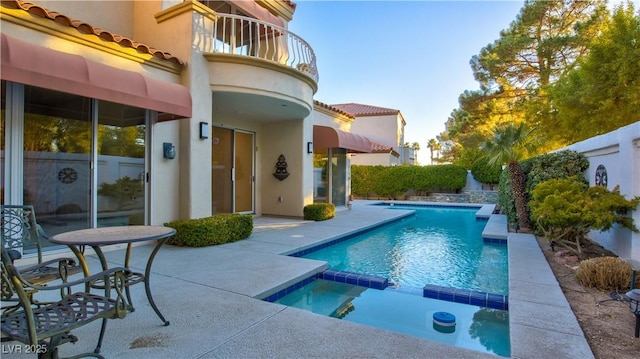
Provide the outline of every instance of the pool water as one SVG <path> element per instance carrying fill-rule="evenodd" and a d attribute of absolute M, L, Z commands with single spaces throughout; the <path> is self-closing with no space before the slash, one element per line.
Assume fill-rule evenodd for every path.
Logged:
<path fill-rule="evenodd" d="M 322 280 L 316 280 L 277 301 L 278 303 L 361 324 L 385 329 L 409 335 L 482 352 L 508 357 L 510 353 L 508 315 L 507 311 L 485 308 L 469 305 L 427 298 L 392 290 L 378 290 Z M 444 332 L 433 323 L 433 314 L 442 311 L 455 315 L 455 330 L 451 333 Z"/>
<path fill-rule="evenodd" d="M 486 220 L 477 220 L 475 216 L 478 208 L 467 209 L 439 207 L 421 207 L 416 210 L 415 216 L 340 243 L 306 254 L 304 258 L 328 261 L 330 269 L 386 277 L 391 284 L 421 288 L 428 284 L 508 295 L 508 258 L 506 245 L 483 243 L 482 232 L 486 224 Z"/>
<path fill-rule="evenodd" d="M 440 206 L 436 207 L 412 207 L 416 215 L 304 255 L 305 258 L 327 261 L 331 270 L 386 277 L 394 286 L 381 290 L 317 279 L 274 302 L 307 310 L 320 314 L 470 349 L 502 356 L 510 356 L 508 311 L 422 297 L 422 288 L 428 284 L 497 294 L 508 295 L 508 266 L 506 245 L 484 243 L 481 235 L 487 220 L 477 220 L 475 216 L 478 208 L 449 208 Z M 445 332 L 433 324 L 433 313 L 445 311 L 457 317 L 454 332 Z"/>

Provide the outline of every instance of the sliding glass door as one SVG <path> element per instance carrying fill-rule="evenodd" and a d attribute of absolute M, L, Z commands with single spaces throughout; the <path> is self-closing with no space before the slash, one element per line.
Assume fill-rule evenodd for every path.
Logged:
<path fill-rule="evenodd" d="M 133 107 L 35 87 L 3 81 L 2 102 L 2 204 L 28 204 L 34 206 L 38 222 L 49 235 L 80 229 L 102 226 L 144 224 L 147 199 L 146 175 L 147 171 L 147 123 L 148 111 Z"/>
<path fill-rule="evenodd" d="M 212 213 L 254 213 L 255 169 L 254 157 L 255 151 L 255 133 L 240 130 L 218 127 L 213 127 L 212 136 Z"/>

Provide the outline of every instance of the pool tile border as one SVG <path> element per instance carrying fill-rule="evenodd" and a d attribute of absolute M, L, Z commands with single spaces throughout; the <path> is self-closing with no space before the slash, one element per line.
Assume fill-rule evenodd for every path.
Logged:
<path fill-rule="evenodd" d="M 440 286 L 428 284 L 423 287 L 423 297 L 473 305 L 483 307 L 508 311 L 508 296 L 484 292 Z"/>
<path fill-rule="evenodd" d="M 327 270 L 317 274 L 316 278 L 321 279 L 365 287 L 376 289 L 383 290 L 389 286 L 388 279 L 383 277 L 363 274 L 341 271 Z"/>
<path fill-rule="evenodd" d="M 325 270 L 287 287 L 261 300 L 270 302 L 274 302 L 289 294 L 318 279 L 359 286 L 374 289 L 383 290 L 389 286 L 388 278 L 342 271 L 329 270 Z"/>

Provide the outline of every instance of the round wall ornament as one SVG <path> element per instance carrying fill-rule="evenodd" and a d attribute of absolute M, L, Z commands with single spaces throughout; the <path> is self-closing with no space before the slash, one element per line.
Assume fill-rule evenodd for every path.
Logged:
<path fill-rule="evenodd" d="M 68 167 L 65 167 L 58 172 L 58 180 L 63 183 L 68 184 L 72 183 L 76 181 L 78 177 L 78 175 L 77 171 L 72 168 Z"/>
<path fill-rule="evenodd" d="M 608 182 L 607 170 L 606 169 L 603 165 L 599 165 L 596 170 L 595 177 L 595 184 L 597 185 L 606 187 Z"/>

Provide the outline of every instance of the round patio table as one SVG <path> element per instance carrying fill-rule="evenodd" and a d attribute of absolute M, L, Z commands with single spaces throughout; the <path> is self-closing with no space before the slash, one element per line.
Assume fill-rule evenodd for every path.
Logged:
<path fill-rule="evenodd" d="M 132 304 L 129 287 L 140 282 L 144 282 L 147 299 L 157 315 L 164 322 L 165 327 L 170 324 L 161 313 L 155 303 L 151 292 L 149 279 L 151 272 L 151 267 L 154 259 L 161 246 L 165 243 L 167 239 L 176 233 L 175 229 L 163 226 L 113 226 L 79 230 L 62 233 L 53 236 L 48 240 L 53 243 L 67 245 L 78 257 L 85 273 L 89 273 L 88 266 L 82 250 L 82 246 L 91 246 L 99 259 L 103 270 L 108 269 L 108 264 L 101 247 L 118 244 L 127 244 L 124 265 L 126 269 L 130 270 L 130 262 L 132 243 L 153 240 L 157 241 L 147 261 L 144 273 L 131 271 L 125 283 L 130 312 L 135 310 Z M 99 284 L 93 283 L 93 288 L 100 288 Z"/>

